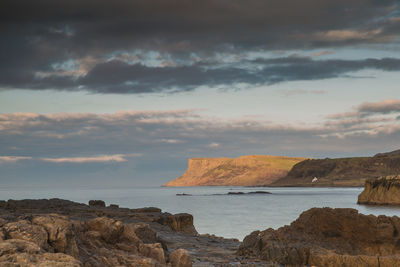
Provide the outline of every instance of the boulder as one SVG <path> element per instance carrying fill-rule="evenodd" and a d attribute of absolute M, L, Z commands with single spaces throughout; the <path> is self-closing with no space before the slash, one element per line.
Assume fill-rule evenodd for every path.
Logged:
<path fill-rule="evenodd" d="M 20 220 L 16 222 L 12 222 L 8 223 L 3 226 L 3 232 L 6 239 L 20 239 L 32 242 L 42 248 L 48 248 L 47 239 L 48 241 L 48 235 L 44 228 L 40 226 L 33 224 L 26 220 Z"/>
<path fill-rule="evenodd" d="M 192 267 L 192 264 L 189 252 L 187 250 L 183 249 L 177 249 L 171 253 L 169 257 L 169 261 L 172 266 L 173 267 Z"/>
<path fill-rule="evenodd" d="M 115 243 L 118 241 L 124 230 L 124 226 L 122 222 L 109 218 L 104 217 L 101 217 L 94 219 L 87 222 L 87 226 L 89 231 L 95 231 L 99 232 L 102 238 L 108 243 Z"/>
<path fill-rule="evenodd" d="M 47 231 L 48 235 L 48 241 L 55 252 L 65 253 L 74 257 L 78 257 L 79 253 L 74 234 L 72 224 L 66 216 L 59 215 L 55 214 L 51 214 L 43 216 L 37 216 L 32 219 L 33 223 L 42 227 Z"/>
<path fill-rule="evenodd" d="M 36 244 L 30 241 L 25 240 L 21 239 L 10 239 L 0 242 L 0 256 L 8 255 L 13 254 L 18 252 L 34 254 L 40 253 L 42 251 L 40 247 Z"/>
<path fill-rule="evenodd" d="M 197 234 L 197 232 L 193 224 L 193 216 L 190 214 L 185 213 L 181 213 L 179 214 L 173 214 L 175 215 L 170 214 L 166 214 L 157 219 L 157 222 L 163 225 L 165 225 L 170 226 L 173 230 L 177 231 L 181 231 L 187 233 L 193 234 Z"/>
<path fill-rule="evenodd" d="M 143 256 L 157 260 L 160 264 L 161 263 L 165 264 L 165 258 L 164 251 L 161 244 L 159 243 L 155 243 L 153 244 L 140 244 L 139 247 L 139 253 Z"/>
<path fill-rule="evenodd" d="M 104 201 L 100 200 L 90 200 L 88 204 L 90 205 L 88 206 L 102 207 L 106 207 L 106 205 Z"/>
<path fill-rule="evenodd" d="M 396 217 L 378 216 L 359 214 L 357 210 L 350 209 L 314 208 L 302 213 L 299 218 L 290 225 L 282 227 L 277 230 L 270 229 L 260 232 L 254 232 L 245 238 L 239 249 L 238 254 L 243 256 L 256 257 L 263 260 L 275 262 L 285 265 L 344 266 L 377 266 L 381 259 L 385 261 L 400 265 L 400 248 L 399 243 L 400 219 Z"/>
<path fill-rule="evenodd" d="M 131 225 L 136 236 L 143 242 L 148 244 L 150 243 L 154 243 L 158 242 L 157 234 L 148 224 L 142 223 L 137 224 Z"/>
<path fill-rule="evenodd" d="M 8 239 L 0 243 L 0 266 L 24 266 L 59 267 L 63 266 L 68 267 L 77 267 L 82 266 L 81 262 L 71 256 L 61 253 L 47 253 L 43 250 L 36 244 L 30 241 L 19 239 Z"/>

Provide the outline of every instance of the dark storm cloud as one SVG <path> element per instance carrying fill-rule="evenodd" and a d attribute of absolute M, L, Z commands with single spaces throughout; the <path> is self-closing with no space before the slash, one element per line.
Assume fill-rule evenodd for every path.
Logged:
<path fill-rule="evenodd" d="M 197 61 L 193 62 L 193 57 L 204 59 L 214 59 L 219 52 L 235 55 L 250 51 L 264 51 L 300 48 L 307 49 L 376 43 L 390 43 L 397 37 L 400 23 L 398 19 L 399 1 L 390 0 L 330 0 L 326 1 L 314 0 L 293 1 L 289 0 L 246 0 L 205 0 L 201 1 L 123 0 L 110 1 L 102 0 L 68 1 L 36 0 L 6 0 L 1 2 L 0 15 L 0 86 L 4 89 L 21 88 L 34 89 L 83 90 L 99 92 L 135 93 L 154 92 L 171 89 L 180 90 L 190 90 L 200 85 L 229 85 L 239 82 L 254 84 L 279 82 L 288 80 L 319 79 L 318 75 L 303 73 L 293 62 L 290 68 L 296 72 L 292 76 L 285 73 L 290 67 L 281 67 L 284 74 L 277 74 L 280 68 L 262 66 L 263 71 L 257 73 L 245 68 L 228 67 L 209 70 Z M 123 52 L 141 54 L 148 52 L 156 52 L 171 59 L 177 66 L 158 67 L 145 65 L 142 59 L 137 62 L 120 62 L 113 60 L 113 55 Z M 383 68 L 377 65 L 371 67 L 386 70 L 397 70 L 397 65 L 392 69 L 387 69 L 387 62 L 382 62 Z M 335 74 L 321 74 L 322 78 L 335 77 Z M 68 65 L 69 60 L 75 61 L 77 65 Z M 312 63 L 315 67 L 320 63 Z M 99 76 L 100 73 L 109 77 Z"/>
<path fill-rule="evenodd" d="M 83 89 L 100 93 L 144 93 L 149 92 L 188 91 L 200 86 L 223 87 L 228 88 L 237 84 L 249 84 L 256 85 L 280 83 L 286 81 L 313 80 L 340 77 L 352 72 L 368 69 L 374 69 L 386 71 L 400 71 L 400 59 L 391 58 L 356 60 L 314 60 L 306 58 L 287 57 L 289 58 L 265 59 L 247 61 L 245 66 L 233 64 L 216 67 L 209 64 L 201 63 L 188 66 L 166 67 L 149 67 L 139 64 L 130 65 L 124 62 L 115 60 L 99 64 L 92 69 L 84 76 L 80 78 L 52 76 L 44 78 L 36 78 L 22 86 L 26 88 L 49 89 L 54 88 L 68 90 Z"/>

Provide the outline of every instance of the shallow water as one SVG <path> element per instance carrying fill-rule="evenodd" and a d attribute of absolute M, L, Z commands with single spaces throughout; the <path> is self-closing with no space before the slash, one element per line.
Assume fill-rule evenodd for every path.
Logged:
<path fill-rule="evenodd" d="M 136 208 L 154 206 L 171 213 L 178 213 L 185 212 L 193 215 L 195 226 L 199 233 L 208 233 L 226 237 L 242 239 L 246 235 L 255 230 L 263 230 L 270 227 L 278 228 L 293 221 L 304 211 L 310 208 L 315 207 L 354 208 L 365 214 L 400 216 L 400 207 L 374 206 L 356 205 L 357 197 L 363 188 L 303 188 L 233 187 L 192 187 L 182 188 L 160 187 L 137 187 L 139 188 L 116 189 L 57 189 L 35 190 L 18 190 L 0 189 L 0 199 L 16 199 L 61 198 L 86 203 L 91 199 L 102 199 L 108 204 L 118 204 L 122 207 Z M 253 192 L 256 191 L 267 191 L 273 194 L 253 194 L 227 195 L 228 192 Z M 175 196 L 182 193 L 191 194 L 190 196 Z"/>

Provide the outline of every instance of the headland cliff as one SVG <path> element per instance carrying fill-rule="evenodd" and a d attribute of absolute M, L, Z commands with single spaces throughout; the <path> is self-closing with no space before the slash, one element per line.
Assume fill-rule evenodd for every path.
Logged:
<path fill-rule="evenodd" d="M 188 160 L 188 167 L 185 173 L 178 178 L 166 184 L 166 186 L 252 186 L 267 185 L 286 175 L 293 165 L 301 161 L 305 160 L 305 158 L 261 155 L 251 155 L 235 158 L 193 158 Z"/>

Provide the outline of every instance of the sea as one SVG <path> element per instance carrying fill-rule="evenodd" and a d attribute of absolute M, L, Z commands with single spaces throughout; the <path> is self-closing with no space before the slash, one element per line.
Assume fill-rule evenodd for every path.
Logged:
<path fill-rule="evenodd" d="M 105 201 L 107 205 L 112 204 L 117 204 L 121 207 L 133 208 L 150 207 L 159 207 L 165 212 L 174 213 L 191 213 L 194 217 L 194 225 L 200 234 L 209 234 L 242 240 L 245 236 L 256 230 L 264 230 L 268 228 L 278 228 L 289 224 L 294 220 L 304 211 L 314 207 L 351 208 L 356 209 L 361 213 L 379 215 L 400 216 L 400 207 L 357 205 L 357 195 L 362 192 L 363 188 L 339 188 L 273 187 L 236 187 L 229 186 L 225 187 L 141 187 L 118 189 L 32 189 L 28 190 L 22 189 L 16 190 L 0 189 L 0 199 L 6 200 L 11 199 L 29 199 L 60 198 L 85 203 L 92 199 L 100 199 Z M 251 194 L 256 191 L 269 192 L 270 194 L 263 193 Z"/>

